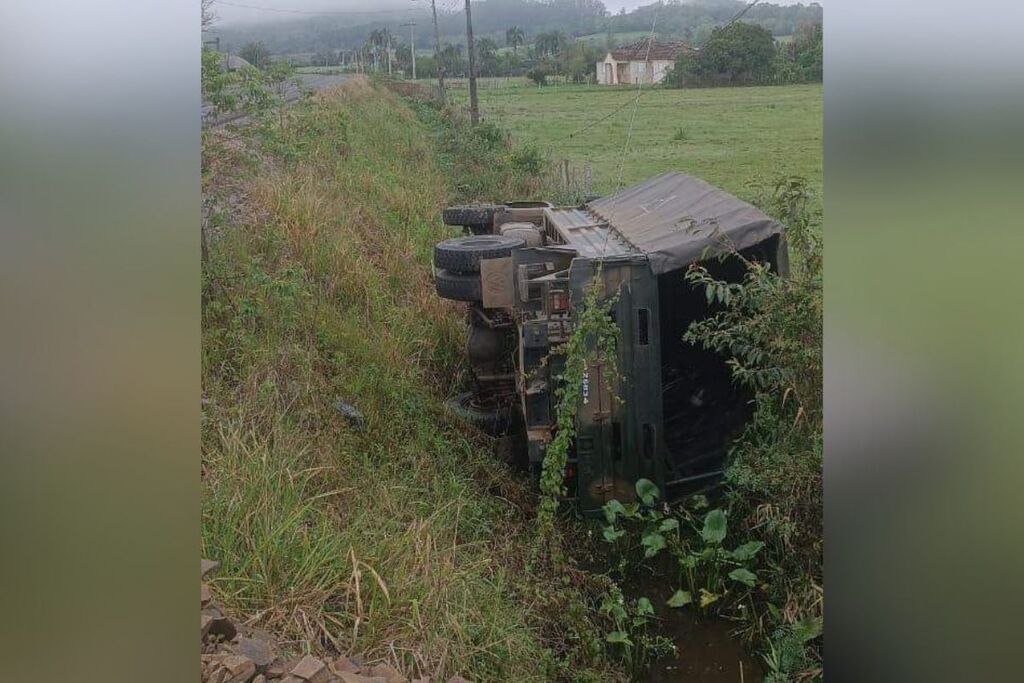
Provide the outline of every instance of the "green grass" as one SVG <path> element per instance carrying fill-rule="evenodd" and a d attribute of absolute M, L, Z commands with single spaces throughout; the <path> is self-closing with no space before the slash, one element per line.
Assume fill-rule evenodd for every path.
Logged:
<path fill-rule="evenodd" d="M 439 118 L 428 125 L 396 97 L 357 79 L 348 87 L 321 95 L 264 126 L 203 134 L 203 191 L 214 208 L 203 276 L 203 555 L 223 562 L 213 589 L 236 617 L 274 632 L 287 648 L 328 656 L 336 652 L 363 654 L 370 661 L 388 661 L 408 675 L 446 680 L 456 672 L 472 680 L 542 681 L 557 678 L 564 664 L 582 672 L 594 662 L 592 644 L 598 639 L 587 609 L 591 579 L 577 571 L 569 581 L 531 553 L 534 497 L 528 486 L 495 460 L 480 439 L 446 414 L 441 403 L 459 384 L 463 329 L 459 307 L 434 295 L 430 271 L 431 245 L 454 232 L 438 221 L 459 174 L 474 171 L 451 161 L 459 156 L 443 146 L 473 137 L 445 130 Z M 496 176 L 473 191 L 505 192 L 513 180 Z M 353 424 L 334 407 L 339 399 L 354 405 L 364 418 Z"/>
<path fill-rule="evenodd" d="M 822 179 L 822 85 L 698 89 L 649 89 L 639 100 L 628 152 L 623 156 L 636 90 L 630 87 L 572 86 L 533 88 L 480 89 L 481 116 L 508 128 L 518 142 L 533 143 L 556 160 L 568 159 L 580 176 L 585 165 L 592 167 L 593 191 L 604 194 L 617 188 L 621 164 L 622 183 L 627 185 L 671 169 L 696 175 L 748 200 L 753 197 L 751 186 L 769 181 L 781 175 L 799 175 L 807 178 L 812 189 L 820 194 Z M 626 104 L 616 115 L 573 136 L 578 130 Z M 465 99 L 465 92 L 456 92 L 455 97 Z"/>

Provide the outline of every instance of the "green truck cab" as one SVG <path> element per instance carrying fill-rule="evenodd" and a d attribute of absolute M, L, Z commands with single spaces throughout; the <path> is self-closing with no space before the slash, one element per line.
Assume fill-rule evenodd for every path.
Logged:
<path fill-rule="evenodd" d="M 632 500 L 637 478 L 650 479 L 671 499 L 721 473 L 729 444 L 751 415 L 750 396 L 733 383 L 722 358 L 682 341 L 689 324 L 713 312 L 705 295 L 685 280 L 685 272 L 697 262 L 722 279 L 739 282 L 746 270 L 741 257 L 767 262 L 781 274 L 789 269 L 783 227 L 751 205 L 692 176 L 667 172 L 611 196 L 567 208 L 535 201 L 445 209 L 444 222 L 465 227 L 467 236 L 443 241 L 435 247 L 435 282 L 439 296 L 469 303 L 467 353 L 472 371 L 472 389 L 452 402 L 453 411 L 508 444 L 512 456 L 538 472 L 557 425 L 556 391 L 565 359 L 554 351 L 568 340 L 574 328 L 574 314 L 588 287 L 597 286 L 599 298 L 613 302 L 610 313 L 619 330 L 615 381 L 593 354 L 584 374 L 576 420 L 576 434 L 565 473 L 567 494 L 584 514 L 595 514 L 610 499 Z"/>

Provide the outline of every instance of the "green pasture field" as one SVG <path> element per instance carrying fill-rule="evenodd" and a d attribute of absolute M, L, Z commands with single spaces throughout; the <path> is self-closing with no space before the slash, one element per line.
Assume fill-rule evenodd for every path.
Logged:
<path fill-rule="evenodd" d="M 518 144 L 534 144 L 555 162 L 567 159 L 578 178 L 587 164 L 591 167 L 592 191 L 603 194 L 659 173 L 674 170 L 697 175 L 742 197 L 750 199 L 756 185 L 770 182 L 780 175 L 803 175 L 820 196 L 822 180 L 822 131 L 823 87 L 819 84 L 808 85 L 690 89 L 653 88 L 645 90 L 634 108 L 636 88 L 576 85 L 480 88 L 481 117 L 508 129 Z M 466 100 L 466 90 L 453 89 L 452 97 L 458 102 Z M 621 107 L 616 114 L 600 120 Z"/>

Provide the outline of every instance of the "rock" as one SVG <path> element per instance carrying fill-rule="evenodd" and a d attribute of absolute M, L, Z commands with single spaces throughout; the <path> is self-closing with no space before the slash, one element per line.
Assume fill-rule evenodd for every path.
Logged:
<path fill-rule="evenodd" d="M 338 398 L 334 405 L 335 409 L 345 417 L 355 426 L 360 427 L 364 426 L 365 422 L 365 418 L 359 410 L 352 405 Z"/>
<path fill-rule="evenodd" d="M 214 606 L 210 606 L 202 610 L 201 615 L 210 617 L 211 621 L 204 637 L 219 637 L 223 642 L 231 641 L 237 634 L 237 630 L 232 622 L 222 613 L 220 609 Z"/>
<path fill-rule="evenodd" d="M 275 660 L 275 654 L 271 644 L 265 641 L 244 636 L 240 636 L 236 645 L 233 649 L 239 654 L 249 658 L 255 664 L 257 671 L 261 672 L 266 671 L 268 666 Z"/>
<path fill-rule="evenodd" d="M 209 560 L 205 559 L 201 559 L 201 578 L 206 576 L 206 574 L 219 568 L 220 564 L 218 561 Z"/>
<path fill-rule="evenodd" d="M 267 681 L 266 677 L 262 674 L 258 674 L 252 681 L 252 683 L 267 683 Z"/>
<path fill-rule="evenodd" d="M 210 656 L 209 676 L 205 679 L 207 683 L 249 683 L 255 674 L 255 666 L 251 660 L 244 656 L 231 654 Z"/>
<path fill-rule="evenodd" d="M 284 677 L 285 673 L 285 669 L 281 663 L 275 663 L 270 665 L 267 669 L 266 674 L 268 678 L 273 679 L 279 679 Z"/>
<path fill-rule="evenodd" d="M 213 622 L 213 617 L 205 614 L 201 614 L 201 640 L 205 640 L 209 633 L 211 626 Z"/>
<path fill-rule="evenodd" d="M 460 676 L 456 675 L 449 679 L 448 683 L 471 683 L 466 679 Z"/>
<path fill-rule="evenodd" d="M 225 679 L 224 683 L 248 683 L 254 676 L 256 672 L 256 667 L 252 660 L 247 657 L 240 655 L 229 655 L 222 663 L 223 668 L 230 672 L 231 676 Z"/>
<path fill-rule="evenodd" d="M 367 676 L 350 672 L 341 672 L 340 676 L 343 683 L 387 683 L 385 678 L 374 676 Z"/>
<path fill-rule="evenodd" d="M 413 680 L 412 683 L 430 683 L 430 679 L 429 675 L 424 677 L 418 678 Z"/>
<path fill-rule="evenodd" d="M 201 586 L 201 608 L 207 607 L 210 602 L 211 602 L 212 598 L 211 592 L 208 586 L 204 582 Z"/>
<path fill-rule="evenodd" d="M 359 673 L 361 669 L 361 666 L 347 657 L 341 656 L 336 659 L 332 664 L 332 668 L 335 673 L 339 674 L 342 672 Z"/>
<path fill-rule="evenodd" d="M 330 671 L 325 663 L 318 659 L 309 655 L 305 655 L 294 667 L 290 672 L 291 676 L 298 678 L 309 683 L 329 683 L 333 677 Z"/>
<path fill-rule="evenodd" d="M 383 678 L 389 683 L 408 683 L 408 679 L 401 674 L 397 669 L 387 664 L 378 664 L 370 669 L 367 673 L 368 675 Z"/>

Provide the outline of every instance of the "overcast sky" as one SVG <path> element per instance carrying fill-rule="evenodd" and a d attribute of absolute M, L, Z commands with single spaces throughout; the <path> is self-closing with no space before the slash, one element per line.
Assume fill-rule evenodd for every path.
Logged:
<path fill-rule="evenodd" d="M 429 8 L 429 0 L 216 0 L 215 11 L 220 22 L 225 23 L 271 20 L 293 18 L 303 15 L 289 12 L 273 12 L 249 8 L 259 7 L 296 12 L 307 12 L 328 11 L 332 12 L 359 11 L 380 11 L 382 17 L 386 17 L 389 11 L 419 6 Z M 616 12 L 623 7 L 629 10 L 644 5 L 653 4 L 654 0 L 602 0 L 609 11 Z M 464 6 L 464 0 L 436 0 L 439 10 Z M 799 0 L 766 0 L 774 4 L 787 5 L 794 4 Z M 816 0 L 819 4 L 824 5 L 826 0 Z M 804 4 L 808 4 L 811 0 L 803 0 Z"/>

